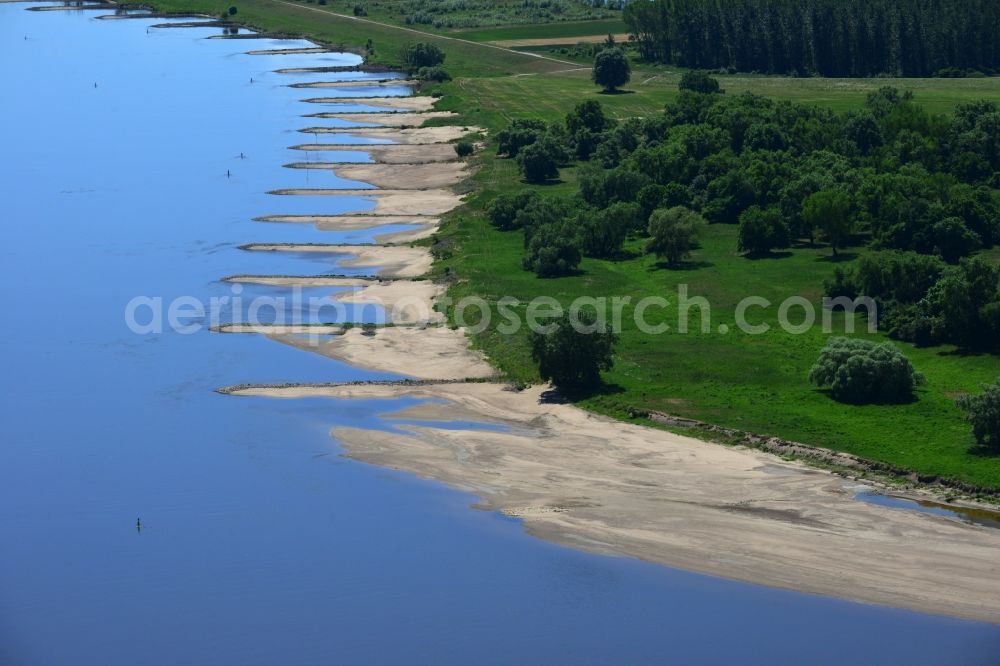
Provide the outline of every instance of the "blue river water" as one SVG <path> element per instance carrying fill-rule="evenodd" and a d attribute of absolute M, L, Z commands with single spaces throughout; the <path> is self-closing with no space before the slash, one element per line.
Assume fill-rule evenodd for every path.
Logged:
<path fill-rule="evenodd" d="M 616 663 L 822 663 L 992 664 L 1000 657 L 1000 627 L 730 582 L 631 560 L 583 553 L 530 538 L 515 520 L 468 508 L 476 498 L 405 474 L 345 460 L 328 434 L 332 425 L 392 429 L 400 423 L 378 415 L 413 401 L 272 400 L 221 396 L 213 389 L 235 383 L 321 382 L 388 378 L 251 335 L 170 332 L 135 334 L 125 325 L 124 307 L 135 296 L 207 299 L 232 293 L 224 275 L 353 273 L 323 255 L 246 252 L 238 247 L 247 242 L 371 242 L 369 232 L 319 232 L 309 225 L 253 222 L 261 214 L 334 214 L 367 200 L 267 195 L 279 187 L 345 187 L 329 173 L 281 168 L 306 154 L 288 147 L 312 140 L 298 129 L 333 124 L 301 116 L 327 107 L 300 102 L 307 97 L 406 93 L 405 88 L 293 89 L 286 84 L 318 77 L 273 73 L 278 68 L 352 64 L 352 54 L 246 55 L 247 50 L 303 46 L 295 41 L 208 39 L 218 28 L 151 28 L 163 19 L 99 20 L 95 11 L 30 12 L 21 4 L 0 4 L 0 111 L 3 230 L 0 291 L 7 314 L 0 333 L 3 397 L 0 408 L 0 665 L 47 664 Z M 246 294 L 273 294 L 276 289 L 247 286 Z"/>

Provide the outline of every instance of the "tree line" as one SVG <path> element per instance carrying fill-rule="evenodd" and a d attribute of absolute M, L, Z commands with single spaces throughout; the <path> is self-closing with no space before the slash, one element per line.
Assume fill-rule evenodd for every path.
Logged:
<path fill-rule="evenodd" d="M 732 68 L 739 71 L 790 74 L 851 77 L 880 75 L 924 76 L 970 69 L 992 75 L 1000 66 L 1000 3 L 993 0 L 643 0 L 627 4 L 622 15 L 643 59 L 701 69 Z"/>

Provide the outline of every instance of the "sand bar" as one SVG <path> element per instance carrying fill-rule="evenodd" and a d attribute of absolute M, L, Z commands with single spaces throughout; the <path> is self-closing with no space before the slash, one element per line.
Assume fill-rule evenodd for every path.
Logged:
<path fill-rule="evenodd" d="M 450 118 L 459 115 L 452 112 L 444 111 L 428 111 L 430 112 L 410 113 L 397 112 L 393 113 L 349 113 L 327 112 L 311 114 L 305 117 L 337 119 L 349 122 L 377 124 L 383 127 L 419 127 L 429 119 L 438 118 Z"/>
<path fill-rule="evenodd" d="M 483 507 L 521 517 L 529 533 L 576 548 L 628 555 L 673 567 L 760 584 L 1000 623 L 1000 532 L 918 512 L 892 509 L 856 501 L 844 478 L 757 451 L 731 448 L 604 418 L 567 405 L 542 402 L 541 387 L 514 393 L 494 384 L 461 383 L 422 386 L 370 385 L 247 389 L 240 394 L 284 397 L 325 396 L 358 399 L 412 397 L 449 401 L 448 406 L 420 406 L 407 410 L 406 418 L 474 420 L 510 425 L 510 433 L 406 426 L 412 436 L 345 428 L 332 431 L 351 457 L 447 483 L 483 497 Z"/>
<path fill-rule="evenodd" d="M 413 128 L 342 128 L 316 127 L 302 128 L 300 132 L 310 134 L 347 134 L 358 137 L 376 139 L 389 139 L 399 144 L 424 144 L 445 143 L 457 140 L 470 133 L 477 132 L 481 129 L 474 127 L 443 126 L 441 127 Z M 361 144 L 361 150 L 365 145 Z"/>
<path fill-rule="evenodd" d="M 241 323 L 219 325 L 210 329 L 214 332 L 240 334 L 257 334 L 270 336 L 281 335 L 301 335 L 305 334 L 316 335 L 339 335 L 345 331 L 345 327 L 341 325 L 334 325 L 320 324 L 316 325 L 304 324 L 258 325 Z"/>
<path fill-rule="evenodd" d="M 317 189 L 288 189 L 271 191 L 276 195 L 311 196 L 356 196 L 369 198 L 375 202 L 375 211 L 368 211 L 364 209 L 340 211 L 343 215 L 356 212 L 381 215 L 436 216 L 446 213 L 461 204 L 462 197 L 454 192 L 442 189 L 416 190 L 380 190 L 376 189 L 360 190 Z"/>
<path fill-rule="evenodd" d="M 377 163 L 398 164 L 438 163 L 452 161 L 457 158 L 452 144 L 443 143 L 441 144 L 410 145 L 402 144 L 366 145 L 352 144 L 302 144 L 290 147 L 295 150 L 318 151 L 364 152 Z M 326 162 L 331 165 L 357 162 Z"/>
<path fill-rule="evenodd" d="M 252 50 L 247 52 L 248 55 L 285 55 L 308 54 L 313 54 L 333 52 L 342 52 L 324 47 L 306 47 L 304 48 L 274 49 Z"/>
<path fill-rule="evenodd" d="M 373 229 L 394 225 L 418 225 L 417 228 L 387 233 L 374 233 L 375 242 L 379 244 L 395 244 L 408 243 L 429 237 L 435 233 L 440 223 L 440 218 L 424 216 L 382 216 L 354 215 L 352 216 L 267 216 L 256 219 L 259 221 L 281 223 L 305 223 L 314 224 L 317 229 L 323 231 L 349 231 Z"/>
<path fill-rule="evenodd" d="M 424 247 L 369 245 L 305 244 L 267 244 L 260 243 L 244 245 L 241 249 L 255 251 L 313 252 L 349 255 L 351 257 L 340 261 L 340 265 L 348 267 L 382 267 L 376 274 L 383 277 L 419 277 L 429 272 L 433 259 L 429 249 Z"/>
<path fill-rule="evenodd" d="M 467 165 L 461 162 L 390 165 L 392 164 L 363 164 L 331 165 L 322 163 L 300 162 L 284 165 L 289 168 L 304 169 L 331 169 L 338 178 L 356 181 L 387 189 L 402 188 L 424 189 L 448 187 L 464 180 L 470 175 Z"/>
<path fill-rule="evenodd" d="M 431 111 L 438 99 L 430 96 L 420 96 L 400 97 L 373 97 L 351 98 L 327 97 L 309 98 L 301 101 L 309 103 L 347 105 L 380 107 L 391 111 L 398 110 L 413 112 Z"/>
<path fill-rule="evenodd" d="M 308 339 L 287 335 L 275 335 L 271 338 L 300 349 L 310 351 L 366 369 L 396 373 L 420 379 L 487 378 L 495 375 L 495 371 L 484 359 L 482 355 L 469 349 L 463 330 L 437 326 L 426 327 L 394 327 L 378 328 L 374 335 L 367 335 L 361 327 L 350 328 L 340 335 L 327 339 Z"/>
<path fill-rule="evenodd" d="M 396 78 L 385 78 L 381 79 L 360 80 L 358 79 L 334 81 L 310 82 L 303 82 L 288 85 L 292 88 L 309 89 L 318 88 L 372 87 L 411 86 L 417 86 L 420 82 L 415 80 Z"/>

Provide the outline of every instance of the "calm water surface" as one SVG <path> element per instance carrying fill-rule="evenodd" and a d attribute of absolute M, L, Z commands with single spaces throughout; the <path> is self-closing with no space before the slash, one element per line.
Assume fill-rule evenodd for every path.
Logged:
<path fill-rule="evenodd" d="M 368 234 L 318 232 L 308 225 L 253 223 L 259 215 L 336 213 L 348 205 L 330 197 L 276 197 L 265 192 L 280 187 L 342 187 L 331 174 L 280 168 L 305 154 L 287 146 L 312 140 L 297 129 L 327 122 L 299 117 L 324 107 L 300 103 L 303 98 L 407 94 L 405 87 L 297 90 L 286 84 L 318 77 L 273 73 L 279 68 L 356 63 L 353 55 L 249 56 L 245 50 L 299 46 L 298 42 L 205 39 L 218 29 L 154 29 L 161 19 L 96 20 L 97 12 L 27 12 L 21 4 L 0 4 L 2 193 L 5 240 L 0 250 L 5 321 L 0 336 L 4 372 L 0 448 L 0 664 L 214 664 L 447 663 L 997 663 L 1000 628 L 728 582 L 623 559 L 585 554 L 526 537 L 518 522 L 467 508 L 476 498 L 406 475 L 344 460 L 327 434 L 331 425 L 394 428 L 377 415 L 413 401 L 356 402 L 227 398 L 212 392 L 218 386 L 243 382 L 333 381 L 387 378 L 249 335 L 134 335 L 124 326 L 123 305 L 135 295 L 208 298 L 230 292 L 217 278 L 233 273 L 348 274 L 330 257 L 240 251 L 245 242 L 367 242 Z"/>

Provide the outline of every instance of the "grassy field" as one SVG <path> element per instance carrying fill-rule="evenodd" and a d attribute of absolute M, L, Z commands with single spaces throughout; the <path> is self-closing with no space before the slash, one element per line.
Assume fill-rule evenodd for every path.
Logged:
<path fill-rule="evenodd" d="M 478 42 L 528 39 L 558 38 L 626 33 L 626 25 L 618 18 L 613 19 L 507 26 L 457 31 L 454 35 Z"/>
<path fill-rule="evenodd" d="M 369 62 L 399 65 L 398 53 L 403 46 L 421 41 L 434 42 L 447 53 L 447 68 L 454 76 L 473 77 L 488 77 L 547 72 L 566 68 L 565 64 L 531 55 L 391 25 L 380 24 L 370 19 L 359 20 L 352 15 L 338 14 L 332 5 L 325 6 L 309 3 L 278 0 L 242 0 L 238 5 L 238 13 L 234 20 L 261 30 L 299 35 L 329 45 L 363 46 L 369 38 L 374 41 L 375 51 Z M 147 4 L 162 12 L 219 14 L 233 3 L 229 0 L 151 0 Z"/>
<path fill-rule="evenodd" d="M 710 225 L 690 263 L 684 270 L 664 270 L 640 252 L 639 241 L 632 241 L 633 257 L 624 261 L 584 260 L 579 276 L 542 280 L 520 268 L 524 245 L 520 232 L 496 232 L 483 217 L 481 207 L 498 193 L 526 188 L 512 163 L 486 152 L 478 157 L 477 192 L 465 208 L 452 215 L 442 234 L 452 255 L 438 265 L 439 272 L 448 269 L 461 280 L 451 290 L 454 298 L 477 294 L 493 304 L 503 295 L 525 302 L 543 294 L 567 303 L 578 297 L 664 296 L 676 304 L 678 284 L 688 284 L 689 294 L 707 297 L 712 305 L 710 333 L 648 335 L 637 330 L 627 305 L 614 369 L 605 376 L 611 390 L 581 402 L 587 408 L 627 419 L 628 408 L 653 409 L 731 427 L 832 448 L 905 467 L 926 475 L 950 477 L 983 486 L 1000 487 L 1000 458 L 974 454 L 971 433 L 953 399 L 1000 375 L 1000 357 L 960 355 L 950 348 L 921 349 L 900 345 L 929 382 L 908 405 L 854 407 L 837 403 L 808 383 L 807 374 L 827 336 L 818 330 L 792 336 L 777 327 L 777 304 L 790 296 L 803 296 L 819 306 L 823 282 L 835 268 L 828 248 L 797 247 L 787 256 L 752 261 L 737 255 L 735 226 Z M 600 95 L 584 73 L 457 81 L 448 85 L 443 104 L 465 112 L 467 121 L 498 128 L 514 117 L 558 118 L 584 99 L 599 99 L 615 117 L 655 114 L 675 95 L 677 75 L 665 75 L 622 95 Z M 889 84 L 910 88 L 936 112 L 949 112 L 958 102 L 985 96 L 1000 101 L 1000 86 L 996 80 L 941 80 L 853 81 L 722 76 L 728 91 L 751 90 L 776 97 L 844 109 L 860 107 L 868 90 Z M 537 380 L 524 335 L 504 336 L 487 329 L 474 340 L 512 378 L 529 382 Z M 742 297 L 762 296 L 776 304 L 753 319 L 773 326 L 769 334 L 719 333 L 719 324 L 734 330 L 734 306 Z M 533 187 L 544 195 L 575 193 L 575 169 L 564 169 L 559 184 Z M 674 328 L 678 317 L 675 306 L 660 313 Z"/>

